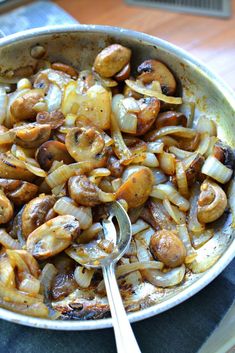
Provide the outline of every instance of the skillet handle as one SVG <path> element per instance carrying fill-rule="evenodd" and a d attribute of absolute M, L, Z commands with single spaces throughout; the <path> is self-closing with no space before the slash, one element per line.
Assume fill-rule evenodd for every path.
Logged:
<path fill-rule="evenodd" d="M 112 317 L 112 321 L 116 340 L 117 353 L 141 353 L 141 352 L 135 337 L 128 319 L 122 300 L 119 290 L 115 274 L 114 264 L 112 263 L 102 268 L 105 285 L 111 313 Z"/>
<path fill-rule="evenodd" d="M 23 5 L 8 12 L 1 13 L 4 9 L 4 5 L 0 5 L 0 38 L 12 34 L 29 29 L 47 26 L 59 25 L 72 24 L 78 24 L 79 22 L 77 21 L 56 4 L 49 1 L 36 1 L 38 2 L 28 3 Z"/>

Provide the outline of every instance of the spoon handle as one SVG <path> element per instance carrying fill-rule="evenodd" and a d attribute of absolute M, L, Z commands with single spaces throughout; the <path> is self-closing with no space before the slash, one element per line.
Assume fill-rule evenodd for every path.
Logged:
<path fill-rule="evenodd" d="M 126 312 L 124 308 L 122 300 L 117 283 L 115 273 L 114 264 L 111 264 L 103 267 L 103 275 L 107 294 L 111 312 L 116 342 L 117 352 L 120 353 L 141 353 L 137 342 L 128 319 Z"/>

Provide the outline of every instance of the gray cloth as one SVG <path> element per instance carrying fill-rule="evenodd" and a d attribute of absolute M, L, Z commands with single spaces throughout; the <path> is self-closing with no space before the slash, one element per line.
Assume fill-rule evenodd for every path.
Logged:
<path fill-rule="evenodd" d="M 235 275 L 234 270 L 235 264 L 235 259 L 215 280 L 199 293 L 180 305 L 164 313 L 137 323 L 132 324 L 133 328 L 141 349 L 142 353 L 196 353 L 197 351 L 222 318 L 232 303 L 234 298 L 235 288 Z M 116 351 L 114 337 L 112 329 L 92 331 L 68 332 L 49 331 L 21 326 L 0 320 L 0 327 L 1 338 L 0 349 L 0 353 L 91 353 L 111 353 Z"/>

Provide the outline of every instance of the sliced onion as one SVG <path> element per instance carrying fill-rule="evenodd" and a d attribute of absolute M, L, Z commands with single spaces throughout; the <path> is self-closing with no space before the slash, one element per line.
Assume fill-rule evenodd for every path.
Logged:
<path fill-rule="evenodd" d="M 141 239 L 137 239 L 137 237 L 135 240 L 137 253 L 137 257 L 139 262 L 146 262 L 151 261 L 151 255 L 147 248 L 147 246 L 146 242 Z"/>
<path fill-rule="evenodd" d="M 16 283 L 15 282 L 15 274 L 14 269 L 11 264 L 9 258 L 5 256 L 2 256 L 0 259 L 0 283 L 4 284 L 6 287 L 11 288 L 15 288 Z"/>
<path fill-rule="evenodd" d="M 71 169 L 68 165 L 62 165 L 47 176 L 46 179 L 47 184 L 52 188 L 65 183 L 71 176 L 75 175 L 75 170 Z"/>
<path fill-rule="evenodd" d="M 117 178 L 113 180 L 112 179 L 111 185 L 112 183 L 113 191 L 115 192 L 121 187 L 122 183 L 122 179 L 121 178 Z"/>
<path fill-rule="evenodd" d="M 207 151 L 210 145 L 210 137 L 208 133 L 203 133 L 205 134 L 201 134 L 201 139 L 199 145 L 197 149 L 197 152 L 201 154 L 202 155 L 204 155 Z"/>
<path fill-rule="evenodd" d="M 176 176 L 177 184 L 180 194 L 187 198 L 189 193 L 188 186 L 187 176 L 185 170 L 184 171 L 184 166 L 182 162 L 178 161 L 176 164 Z"/>
<path fill-rule="evenodd" d="M 17 249 L 21 249 L 21 246 L 19 242 L 11 237 L 4 229 L 0 229 L 0 244 L 4 246 L 7 249 L 11 249 L 15 250 Z"/>
<path fill-rule="evenodd" d="M 169 179 L 168 178 L 161 170 L 161 169 L 156 168 L 152 168 L 151 170 L 153 174 L 154 178 L 154 185 L 157 185 L 165 182 Z"/>
<path fill-rule="evenodd" d="M 103 228 L 101 224 L 97 222 L 98 223 L 93 223 L 88 229 L 84 230 L 76 240 L 79 244 L 83 243 L 87 243 L 96 238 L 98 234 L 102 231 Z"/>
<path fill-rule="evenodd" d="M 41 292 L 43 292 L 46 299 L 47 300 L 51 299 L 50 298 L 50 294 L 52 285 L 54 278 L 58 272 L 58 271 L 54 265 L 50 263 L 48 263 L 43 267 L 40 278 L 41 288 Z"/>
<path fill-rule="evenodd" d="M 139 271 L 148 269 L 161 270 L 163 269 L 163 263 L 158 261 L 146 261 L 142 262 L 139 262 L 129 263 L 117 266 L 116 273 L 116 277 L 118 278 L 122 276 L 124 276 L 134 271 Z"/>
<path fill-rule="evenodd" d="M 48 109 L 48 112 L 51 112 L 59 109 L 61 105 L 62 99 L 62 93 L 60 88 L 55 84 L 50 84 L 47 94 L 44 99 L 46 101 Z"/>
<path fill-rule="evenodd" d="M 201 116 L 198 121 L 196 128 L 197 131 L 201 133 L 205 133 L 210 135 L 208 136 L 217 136 L 217 127 L 214 121 L 205 117 L 206 116 Z"/>
<path fill-rule="evenodd" d="M 180 211 L 179 210 L 176 206 L 174 206 L 170 203 L 168 199 L 164 199 L 163 201 L 163 205 L 171 218 L 175 221 L 176 224 L 180 224 L 185 223 L 185 220 L 186 218 L 184 213 Z"/>
<path fill-rule="evenodd" d="M 104 203 L 109 202 L 111 202 L 115 200 L 115 194 L 113 193 L 107 193 L 103 191 L 100 189 L 98 189 L 98 196 L 100 201 Z"/>
<path fill-rule="evenodd" d="M 174 204 L 179 207 L 180 210 L 186 212 L 189 208 L 190 205 L 188 200 L 186 199 L 182 196 L 180 194 L 172 185 L 166 184 L 160 184 L 156 186 L 153 186 L 152 192 L 151 192 L 150 196 L 155 197 L 156 197 L 163 200 L 163 199 L 167 198 Z"/>
<path fill-rule="evenodd" d="M 130 159 L 132 157 L 132 153 L 131 152 L 126 145 L 123 138 L 117 122 L 116 118 L 114 114 L 111 114 L 111 133 L 115 148 L 115 152 L 119 159 L 120 159 L 123 161 Z"/>
<path fill-rule="evenodd" d="M 207 159 L 208 156 L 213 154 L 214 147 L 216 143 L 218 140 L 218 138 L 214 136 L 213 136 L 209 138 L 211 139 L 210 140 L 208 148 L 204 155 Z"/>
<path fill-rule="evenodd" d="M 69 113 L 71 114 L 67 114 L 65 119 L 64 124 L 67 127 L 74 127 L 76 123 L 76 121 L 78 118 L 79 117 L 75 114 Z"/>
<path fill-rule="evenodd" d="M 32 173 L 37 176 L 42 177 L 43 177 L 43 178 L 47 176 L 47 173 L 42 169 L 27 162 L 24 162 L 26 168 Z"/>
<path fill-rule="evenodd" d="M 193 152 L 187 151 L 184 150 L 174 146 L 170 146 L 169 148 L 169 152 L 173 153 L 177 158 L 178 159 L 183 159 L 188 157 L 192 155 Z"/>
<path fill-rule="evenodd" d="M 224 184 L 228 182 L 231 179 L 233 172 L 232 170 L 228 168 L 223 164 L 216 158 L 213 156 L 209 156 L 204 163 L 201 172 L 204 174 L 214 179 L 220 183 Z"/>
<path fill-rule="evenodd" d="M 112 110 L 115 115 L 116 119 L 117 122 L 121 131 L 123 132 L 135 134 L 137 129 L 137 118 L 136 114 L 127 111 L 125 107 L 122 102 L 123 102 L 124 96 L 120 94 L 113 96 L 112 105 Z"/>
<path fill-rule="evenodd" d="M 134 235 L 148 228 L 149 228 L 149 224 L 140 219 L 138 219 L 136 223 L 132 224 L 131 229 L 132 227 L 132 235 Z"/>
<path fill-rule="evenodd" d="M 139 83 L 135 81 L 127 80 L 125 80 L 126 85 L 134 91 L 141 94 L 152 97 L 155 97 L 162 101 L 166 103 L 175 104 L 182 104 L 182 98 L 178 97 L 173 97 L 167 96 L 155 90 L 151 90 L 146 88 Z"/>
<path fill-rule="evenodd" d="M 196 130 L 191 129 L 180 126 L 166 126 L 157 130 L 154 135 L 156 138 L 160 138 L 167 135 L 175 135 L 179 137 L 189 138 L 193 138 L 196 134 L 197 133 Z"/>
<path fill-rule="evenodd" d="M 156 141 L 152 142 L 148 142 L 147 145 L 147 152 L 156 153 L 156 154 L 161 153 L 163 153 L 164 143 L 161 141 Z"/>
<path fill-rule="evenodd" d="M 51 190 L 52 194 L 56 196 L 57 197 L 61 197 L 66 195 L 66 183 L 62 184 L 56 186 Z"/>
<path fill-rule="evenodd" d="M 150 168 L 154 168 L 159 166 L 159 164 L 158 160 L 154 154 L 150 152 L 145 152 L 143 153 L 144 159 L 139 163 L 142 165 Z"/>
<path fill-rule="evenodd" d="M 167 272 L 162 272 L 158 270 L 148 270 L 142 271 L 142 275 L 143 275 L 145 279 L 155 286 L 164 288 L 167 287 L 171 287 L 181 283 L 184 278 L 185 272 L 185 266 L 183 265 L 179 267 L 172 269 Z"/>
<path fill-rule="evenodd" d="M 79 222 L 81 230 L 82 229 L 86 229 L 90 227 L 92 223 L 92 216 L 91 207 L 77 206 L 73 200 L 68 197 L 61 197 L 54 205 L 53 210 L 60 215 L 71 215 L 75 217 Z"/>
<path fill-rule="evenodd" d="M 23 293 L 15 289 L 6 287 L 0 283 L 0 307 L 16 312 L 26 315 L 37 317 L 47 318 L 49 311 L 45 304 L 41 302 L 40 298 L 38 296 L 34 297 Z"/>
<path fill-rule="evenodd" d="M 40 281 L 31 275 L 29 274 L 27 274 L 25 278 L 21 281 L 19 285 L 19 289 L 20 291 L 29 293 L 30 295 L 34 295 L 34 296 L 38 294 L 40 289 Z"/>
<path fill-rule="evenodd" d="M 140 108 L 137 101 L 132 97 L 130 97 L 124 98 L 124 95 L 123 97 L 122 103 L 125 109 L 130 113 L 136 113 L 140 112 Z"/>
<path fill-rule="evenodd" d="M 158 156 L 160 167 L 163 172 L 168 175 L 174 175 L 175 171 L 175 163 L 176 163 L 174 154 L 165 152 L 164 152 Z"/>
<path fill-rule="evenodd" d="M 194 186 L 191 191 L 190 205 L 190 209 L 188 219 L 188 227 L 189 231 L 197 233 L 202 233 L 205 229 L 205 224 L 203 224 L 199 223 L 197 216 L 198 200 L 200 192 L 200 188 L 199 185 L 194 185 Z"/>
<path fill-rule="evenodd" d="M 195 254 L 195 251 L 192 246 L 190 238 L 186 224 L 181 224 L 177 226 L 178 234 L 179 237 L 182 241 L 184 245 L 186 250 L 187 256 L 194 254 Z"/>
<path fill-rule="evenodd" d="M 77 266 L 74 272 L 74 278 L 78 285 L 82 288 L 87 288 L 90 286 L 92 278 L 94 273 L 94 269 L 87 269 L 83 267 L 79 266 Z"/>
<path fill-rule="evenodd" d="M 0 85 L 0 124 L 1 126 L 4 122 L 6 117 L 7 110 L 8 96 L 7 96 L 5 87 L 1 87 Z"/>
<path fill-rule="evenodd" d="M 9 130 L 9 131 L 1 133 L 0 134 L 0 145 L 4 144 L 13 143 L 13 142 L 15 138 L 16 133 L 12 130 Z"/>
<path fill-rule="evenodd" d="M 204 232 L 197 234 L 199 233 L 191 233 L 191 240 L 192 244 L 195 249 L 199 249 L 202 246 L 214 236 L 214 233 L 212 229 L 207 229 L 209 230 L 204 230 Z"/>
<path fill-rule="evenodd" d="M 91 176 L 98 177 L 102 177 L 109 176 L 111 173 L 109 169 L 105 168 L 97 168 L 93 170 L 88 174 Z"/>

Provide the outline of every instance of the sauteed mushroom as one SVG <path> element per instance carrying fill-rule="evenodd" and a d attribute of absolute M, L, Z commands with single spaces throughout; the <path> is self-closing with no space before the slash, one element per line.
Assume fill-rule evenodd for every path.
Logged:
<path fill-rule="evenodd" d="M 54 196 L 48 195 L 40 195 L 40 196 L 33 199 L 26 205 L 22 214 L 22 229 L 23 235 L 25 238 L 37 228 L 42 225 L 45 221 L 49 219 L 48 216 L 49 211 L 53 208 L 54 205 L 56 200 Z M 51 215 L 54 216 L 54 214 Z"/>
<path fill-rule="evenodd" d="M 66 147 L 63 143 L 56 141 L 51 140 L 51 141 L 44 142 L 38 149 L 35 156 L 42 169 L 47 170 L 51 168 L 53 161 L 62 161 L 65 163 L 63 164 L 68 164 L 73 163 L 73 159 L 69 154 Z"/>
<path fill-rule="evenodd" d="M 36 122 L 39 124 L 49 124 L 51 127 L 51 129 L 56 129 L 62 125 L 64 121 L 65 118 L 62 112 L 58 111 L 54 111 L 50 112 L 42 111 L 43 112 L 39 112 L 36 117 Z"/>
<path fill-rule="evenodd" d="M 107 159 L 107 157 L 104 152 L 105 148 L 104 140 L 99 132 L 93 127 L 86 128 L 73 128 L 67 133 L 65 142 L 67 149 L 69 153 L 77 162 L 84 161 L 92 163 L 95 168 L 104 166 Z"/>
<path fill-rule="evenodd" d="M 200 174 L 202 166 L 205 160 L 205 159 L 202 155 L 198 154 L 196 154 L 196 155 L 193 159 L 189 164 L 185 170 L 186 175 L 188 184 L 188 186 L 192 186 L 197 180 Z"/>
<path fill-rule="evenodd" d="M 6 223 L 11 220 L 11 219 L 13 215 L 13 207 L 10 201 L 2 191 L 0 189 L 0 224 L 2 224 Z"/>
<path fill-rule="evenodd" d="M 95 59 L 94 64 L 94 70 L 99 74 L 104 77 L 108 78 L 113 76 L 119 72 L 129 63 L 131 55 L 131 50 L 121 45 L 117 44 L 113 44 L 105 48 L 99 53 Z"/>
<path fill-rule="evenodd" d="M 79 204 L 85 206 L 92 207 L 101 203 L 101 202 L 105 202 L 113 201 L 114 197 L 111 193 L 106 193 L 99 189 L 96 184 L 92 183 L 85 175 L 78 175 L 80 176 L 75 176 L 70 178 L 68 184 L 68 190 L 71 198 Z M 106 200 L 107 197 L 107 201 Z"/>
<path fill-rule="evenodd" d="M 158 99 L 153 97 L 146 97 L 148 98 L 143 98 L 139 100 L 140 111 L 137 115 L 137 128 L 136 135 L 142 135 L 146 133 L 151 127 L 156 119 L 160 109 L 160 103 Z"/>
<path fill-rule="evenodd" d="M 227 167 L 233 170 L 234 169 L 235 161 L 235 157 L 234 152 L 231 147 L 225 144 L 220 141 L 217 141 L 214 147 L 214 156 Z"/>
<path fill-rule="evenodd" d="M 129 63 L 123 67 L 123 69 L 118 72 L 114 77 L 115 80 L 119 82 L 123 81 L 129 78 L 130 74 L 130 63 Z"/>
<path fill-rule="evenodd" d="M 72 242 L 79 234 L 80 230 L 79 226 L 79 222 L 73 216 L 67 215 L 62 216 L 58 216 L 50 220 L 43 224 L 32 232 L 28 237 L 26 243 L 27 249 L 36 259 L 40 259 L 42 260 L 55 255 L 61 252 L 69 246 Z"/>
<path fill-rule="evenodd" d="M 123 175 L 124 168 L 121 164 L 119 159 L 117 158 L 113 155 L 112 155 L 108 158 L 107 163 L 107 167 L 110 171 L 111 172 L 111 176 L 113 176 L 117 178 L 121 177 L 122 173 Z"/>
<path fill-rule="evenodd" d="M 181 125 L 184 127 L 188 126 L 187 125 L 187 119 L 185 115 L 183 113 L 174 111 L 167 111 L 159 114 L 156 120 L 156 124 L 155 125 L 157 129 L 161 128 L 165 126 L 174 126 Z"/>
<path fill-rule="evenodd" d="M 74 68 L 69 65 L 57 62 L 53 63 L 52 62 L 51 68 L 55 70 L 61 71 L 65 73 L 75 79 L 78 77 L 78 73 L 77 72 Z"/>
<path fill-rule="evenodd" d="M 153 175 L 150 169 L 146 167 L 142 167 L 141 169 L 131 174 L 128 178 L 121 186 L 117 191 L 116 194 L 117 199 L 124 199 L 128 204 L 129 208 L 134 208 L 139 206 L 145 203 L 149 196 L 151 192 L 154 181 Z"/>
<path fill-rule="evenodd" d="M 26 148 L 35 148 L 41 145 L 41 144 L 49 139 L 51 131 L 51 128 L 49 124 L 42 124 L 32 123 L 13 128 L 16 133 L 15 142 L 16 144 Z"/>
<path fill-rule="evenodd" d="M 139 74 L 138 79 L 142 81 L 145 84 L 151 83 L 153 81 L 159 81 L 162 89 L 162 92 L 167 95 L 172 95 L 175 93 L 176 87 L 176 81 L 172 73 L 168 67 L 164 64 L 161 62 L 157 60 L 145 60 L 137 69 L 137 70 Z"/>
<path fill-rule="evenodd" d="M 179 237 L 178 237 L 171 231 L 163 229 L 153 234 L 150 240 L 150 250 L 155 259 L 157 259 L 162 262 L 167 266 L 172 268 L 177 267 L 183 264 L 186 256 L 186 250 L 183 243 Z"/>
<path fill-rule="evenodd" d="M 214 221 L 218 219 L 224 212 L 227 206 L 227 197 L 225 193 L 221 187 L 213 181 L 209 180 L 205 180 L 201 186 L 201 192 L 198 201 L 198 211 L 197 215 L 199 222 L 204 223 L 209 223 Z"/>
<path fill-rule="evenodd" d="M 24 181 L 20 180 L 6 179 L 0 179 L 0 186 L 4 191 L 6 195 L 14 204 L 18 206 L 24 204 L 28 202 L 33 198 L 35 197 L 38 191 L 38 186 L 34 184 Z"/>
<path fill-rule="evenodd" d="M 84 175 L 80 176 L 75 176 L 70 178 L 68 184 L 68 188 L 70 197 L 78 203 L 84 206 L 92 207 L 96 205 L 101 203 L 98 192 L 98 187 L 93 183 Z"/>
<path fill-rule="evenodd" d="M 31 172 L 27 170 L 24 163 L 18 159 L 13 156 L 12 154 L 8 153 L 0 153 L 0 178 L 6 178 L 13 179 L 17 176 L 17 179 L 28 181 L 32 181 L 35 177 Z"/>
<path fill-rule="evenodd" d="M 10 108 L 11 113 L 16 121 L 28 120 L 32 120 L 36 117 L 37 113 L 37 112 L 34 108 L 35 104 L 39 102 L 43 97 L 43 91 L 38 89 L 34 89 L 36 90 L 31 90 L 15 100 L 12 104 Z"/>

